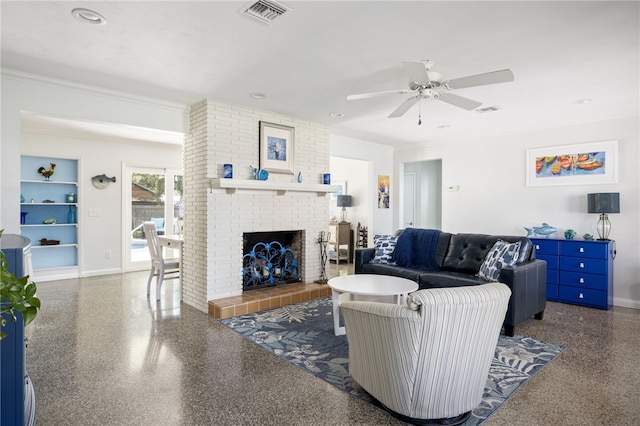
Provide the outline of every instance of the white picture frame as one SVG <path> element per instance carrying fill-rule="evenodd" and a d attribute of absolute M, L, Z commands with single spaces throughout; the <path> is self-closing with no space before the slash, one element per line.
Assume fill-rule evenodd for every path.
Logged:
<path fill-rule="evenodd" d="M 261 121 L 259 123 L 259 168 L 275 173 L 290 174 L 294 174 L 294 157 L 295 129 L 292 127 Z"/>
<path fill-rule="evenodd" d="M 526 186 L 534 187 L 539 186 L 580 185 L 589 184 L 609 184 L 618 182 L 618 140 L 607 141 L 531 149 L 526 151 Z"/>
<path fill-rule="evenodd" d="M 337 196 L 340 195 L 347 195 L 347 182 L 345 181 L 338 181 L 331 183 L 339 188 L 336 192 L 332 192 L 331 194 L 331 198 L 335 200 L 337 200 Z"/>

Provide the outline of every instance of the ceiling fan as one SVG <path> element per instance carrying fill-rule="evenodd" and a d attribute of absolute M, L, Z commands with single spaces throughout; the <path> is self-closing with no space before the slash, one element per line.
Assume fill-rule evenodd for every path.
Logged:
<path fill-rule="evenodd" d="M 404 94 L 411 93 L 416 94 L 404 102 L 388 116 L 394 118 L 403 116 L 409 109 L 423 98 L 433 98 L 467 110 L 472 110 L 478 107 L 483 103 L 448 92 L 451 90 L 484 85 L 514 81 L 514 73 L 509 69 L 485 73 L 449 80 L 443 81 L 440 73 L 429 70 L 434 65 L 430 59 L 423 61 L 408 61 L 403 63 L 410 77 L 409 88 L 405 89 L 348 95 L 346 100 L 358 100 L 390 94 Z M 418 124 L 422 124 L 420 118 Z"/>

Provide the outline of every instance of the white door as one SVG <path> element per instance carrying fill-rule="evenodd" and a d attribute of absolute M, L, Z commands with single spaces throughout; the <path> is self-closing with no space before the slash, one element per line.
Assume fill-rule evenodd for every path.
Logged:
<path fill-rule="evenodd" d="M 415 227 L 415 214 L 416 192 L 416 173 L 404 173 L 403 186 L 404 186 L 403 195 L 403 227 Z"/>

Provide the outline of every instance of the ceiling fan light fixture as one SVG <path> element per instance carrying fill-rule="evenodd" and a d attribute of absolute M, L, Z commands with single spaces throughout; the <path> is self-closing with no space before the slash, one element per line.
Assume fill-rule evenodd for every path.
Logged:
<path fill-rule="evenodd" d="M 72 16 L 73 16 L 77 19 L 82 22 L 91 24 L 96 25 L 106 25 L 107 21 L 105 17 L 98 13 L 92 10 L 84 8 L 76 8 L 71 11 Z"/>

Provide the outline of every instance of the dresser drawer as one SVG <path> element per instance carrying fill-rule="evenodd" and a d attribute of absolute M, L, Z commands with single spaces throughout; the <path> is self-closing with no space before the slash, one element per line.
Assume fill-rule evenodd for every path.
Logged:
<path fill-rule="evenodd" d="M 575 272 L 587 271 L 592 274 L 601 274 L 606 275 L 608 270 L 607 267 L 608 263 L 606 259 L 581 258 L 575 257 L 560 257 L 560 269 L 563 271 L 577 271 Z"/>
<path fill-rule="evenodd" d="M 559 267 L 558 255 L 553 256 L 549 255 L 544 255 L 536 253 L 536 258 L 540 260 L 543 260 L 547 262 L 547 269 L 558 269 Z"/>
<path fill-rule="evenodd" d="M 538 239 L 534 239 L 536 240 L 532 240 L 533 244 L 536 249 L 536 258 L 538 254 L 543 255 L 558 255 L 559 253 L 558 241 L 554 240 Z"/>
<path fill-rule="evenodd" d="M 580 288 L 587 288 L 606 291 L 608 286 L 608 277 L 604 275 L 591 274 L 578 272 L 560 271 L 560 284 L 564 286 L 570 286 Z"/>
<path fill-rule="evenodd" d="M 604 309 L 608 309 L 607 293 L 608 292 L 590 289 L 581 289 L 570 287 L 561 287 L 559 289 L 559 298 L 561 302 L 595 307 Z"/>
<path fill-rule="evenodd" d="M 595 243 L 592 241 L 588 242 L 580 241 L 560 241 L 560 256 L 584 257 L 589 258 L 607 259 L 608 255 L 607 251 L 609 246 L 607 243 Z"/>

